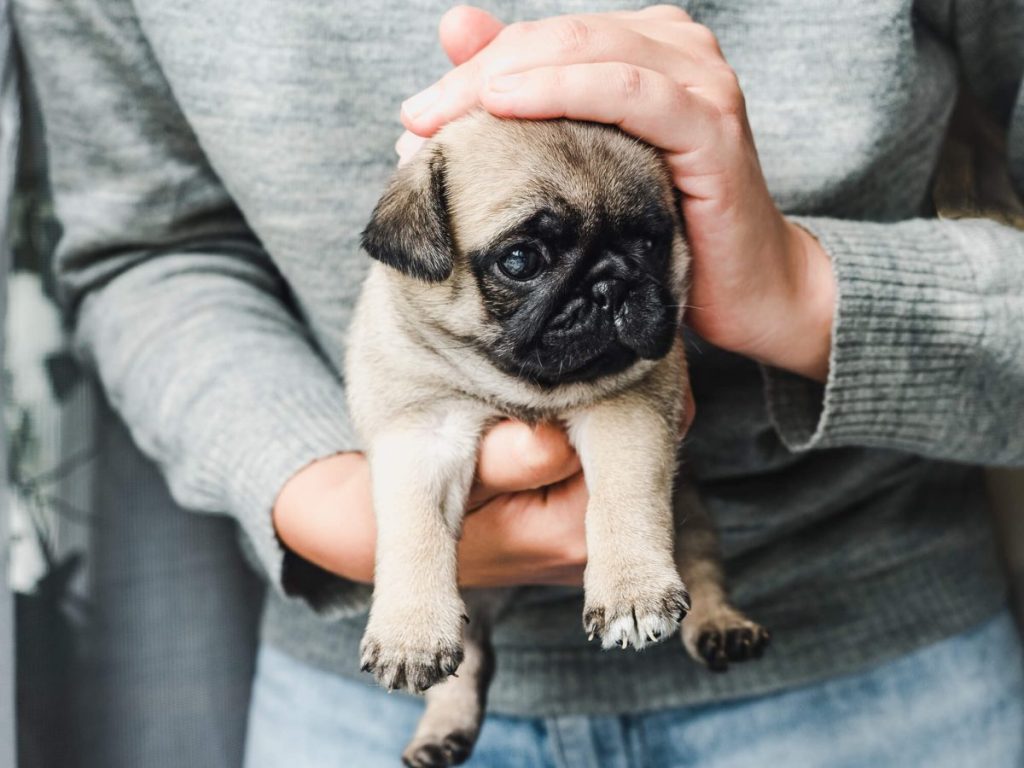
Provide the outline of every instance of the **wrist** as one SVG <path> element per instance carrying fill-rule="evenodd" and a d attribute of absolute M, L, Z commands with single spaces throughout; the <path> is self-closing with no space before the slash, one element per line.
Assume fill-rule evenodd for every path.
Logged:
<path fill-rule="evenodd" d="M 787 220 L 788 226 L 797 241 L 796 247 L 802 267 L 798 304 L 804 311 L 798 312 L 801 327 L 798 331 L 797 340 L 806 340 L 805 344 L 793 344 L 801 353 L 788 370 L 825 383 L 829 373 L 832 343 L 832 334 L 838 299 L 838 288 L 831 259 L 821 244 L 812 233 L 800 226 Z"/>
<path fill-rule="evenodd" d="M 832 332 L 838 291 L 830 259 L 821 245 L 811 233 L 785 218 L 784 255 L 787 279 L 776 314 L 779 332 L 769 335 L 767 344 L 751 356 L 764 364 L 783 369 L 823 383 L 828 377 Z"/>

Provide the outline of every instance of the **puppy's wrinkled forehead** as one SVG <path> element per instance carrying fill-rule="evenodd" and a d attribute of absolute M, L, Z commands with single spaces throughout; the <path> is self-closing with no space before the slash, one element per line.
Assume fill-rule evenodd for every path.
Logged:
<path fill-rule="evenodd" d="M 497 232 L 515 227 L 544 208 L 556 216 L 573 218 L 583 229 L 599 226 L 602 221 L 633 221 L 656 207 L 668 211 L 672 206 L 672 186 L 664 165 L 655 149 L 608 126 L 570 121 L 503 121 L 482 113 L 449 125 L 437 138 L 444 152 L 450 223 L 457 248 L 465 252 L 480 248 Z"/>

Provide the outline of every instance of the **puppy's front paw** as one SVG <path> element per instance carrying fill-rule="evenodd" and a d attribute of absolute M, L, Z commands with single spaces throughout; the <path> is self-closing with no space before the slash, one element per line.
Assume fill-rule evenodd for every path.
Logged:
<path fill-rule="evenodd" d="M 368 631 L 361 644 L 361 671 L 373 673 L 380 684 L 389 690 L 404 689 L 413 692 L 421 692 L 442 681 L 455 673 L 463 658 L 462 644 L 435 638 L 423 638 L 421 642 L 388 643 L 374 636 Z"/>
<path fill-rule="evenodd" d="M 726 672 L 731 664 L 760 658 L 770 643 L 771 636 L 768 630 L 751 620 L 727 603 L 714 606 L 701 606 L 698 602 L 694 611 L 682 624 L 681 632 L 684 646 L 691 657 L 707 666 L 711 671 Z"/>
<path fill-rule="evenodd" d="M 674 570 L 661 578 L 633 575 L 613 581 L 607 586 L 601 584 L 599 578 L 587 578 L 583 624 L 590 640 L 599 636 L 605 650 L 614 646 L 625 648 L 631 645 L 638 650 L 669 637 L 676 629 L 690 607 L 689 594 Z"/>
<path fill-rule="evenodd" d="M 380 684 L 389 690 L 404 689 L 413 692 L 422 692 L 455 673 L 463 658 L 462 627 L 465 617 L 460 605 L 459 609 L 427 613 L 412 611 L 404 617 L 389 616 L 375 607 L 361 644 L 361 671 L 373 673 Z M 440 612 L 444 619 L 436 618 Z"/>

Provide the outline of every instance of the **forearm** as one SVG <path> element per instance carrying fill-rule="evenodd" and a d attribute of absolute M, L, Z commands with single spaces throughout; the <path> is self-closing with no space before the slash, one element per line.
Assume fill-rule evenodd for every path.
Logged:
<path fill-rule="evenodd" d="M 1024 234 L 993 222 L 916 220 L 885 225 L 808 217 L 797 221 L 816 235 L 831 260 L 838 290 L 827 383 L 823 385 L 766 367 L 769 409 L 784 441 L 794 450 L 843 446 L 867 446 L 903 450 L 935 458 L 981 464 L 1024 465 L 1024 291 Z"/>
<path fill-rule="evenodd" d="M 815 234 L 826 252 L 836 279 L 837 292 L 826 387 L 775 370 L 766 369 L 769 407 L 785 442 L 793 449 L 847 445 L 893 448 L 944 459 L 981 464 L 1024 465 L 1024 233 L 989 221 L 911 221 L 877 224 L 808 218 L 797 222 Z M 951 9 L 948 3 L 919 3 L 918 12 L 957 50 L 965 85 L 1007 132 L 1008 173 L 1019 195 L 1024 191 L 1024 48 L 1020 43 L 1024 27 L 1024 6 L 1012 0 L 955 0 Z M 760 359 L 776 369 L 804 372 L 779 355 Z"/>
<path fill-rule="evenodd" d="M 112 403 L 125 418 L 139 445 L 164 466 L 178 500 L 188 507 L 212 511 L 244 511 L 258 502 L 267 511 L 292 463 L 307 461 L 353 447 L 340 383 L 312 347 L 304 329 L 280 301 L 281 285 L 258 265 L 213 252 L 169 253 L 137 266 L 87 295 L 78 314 L 77 339 L 94 363 Z"/>
<path fill-rule="evenodd" d="M 305 325 L 291 312 L 287 286 L 208 162 L 153 55 L 130 0 L 45 0 L 16 6 L 16 19 L 28 69 L 36 90 L 46 132 L 49 172 L 56 211 L 63 230 L 56 259 L 57 287 L 74 322 L 77 340 L 96 367 L 110 400 L 123 417 L 140 447 L 160 465 L 178 501 L 188 508 L 230 514 L 241 523 L 272 583 L 281 584 L 285 553 L 272 526 L 271 506 L 287 479 L 312 461 L 353 447 L 340 382 L 312 344 Z M 358 604 L 358 590 L 338 578 L 329 583 L 333 606 Z M 323 606 L 325 591 L 304 596 Z M 343 509 L 337 509 L 338 525 L 344 527 Z"/>
<path fill-rule="evenodd" d="M 240 523 L 271 583 L 295 591 L 283 578 L 286 552 L 272 523 L 271 510 L 280 491 L 291 477 L 313 461 L 356 447 L 346 418 L 343 391 L 337 378 L 312 347 L 303 328 L 282 303 L 280 281 L 261 267 L 258 253 L 251 260 L 195 249 L 189 253 L 167 253 L 138 265 L 87 295 L 79 311 L 77 338 L 98 371 L 111 402 L 127 423 L 137 444 L 160 465 L 177 501 L 189 509 L 229 514 Z M 316 591 L 331 590 L 331 608 L 361 609 L 366 595 L 340 579 L 334 584 L 317 584 Z M 362 532 L 349 530 L 354 520 L 340 503 L 331 521 L 342 536 Z"/>

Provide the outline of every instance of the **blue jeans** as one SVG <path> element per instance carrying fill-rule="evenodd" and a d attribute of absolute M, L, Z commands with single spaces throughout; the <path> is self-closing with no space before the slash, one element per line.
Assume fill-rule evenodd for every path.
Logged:
<path fill-rule="evenodd" d="M 1004 612 L 981 626 L 863 673 L 765 696 L 724 703 L 616 717 L 573 716 L 541 718 L 488 717 L 469 765 L 491 768 L 734 768 L 787 766 L 793 768 L 843 767 L 898 768 L 1018 768 L 1024 765 L 1024 667 L 1020 640 L 1009 614 Z M 266 646 L 261 649 L 250 716 L 245 768 L 372 768 L 399 766 L 399 757 L 423 709 L 419 700 L 320 671 Z"/>

